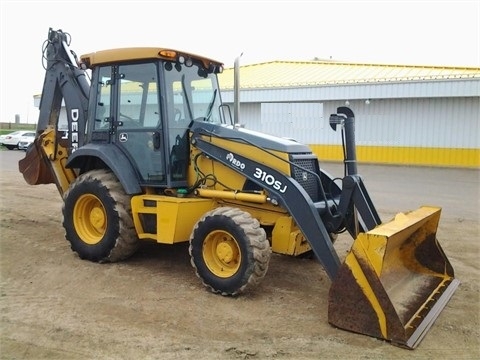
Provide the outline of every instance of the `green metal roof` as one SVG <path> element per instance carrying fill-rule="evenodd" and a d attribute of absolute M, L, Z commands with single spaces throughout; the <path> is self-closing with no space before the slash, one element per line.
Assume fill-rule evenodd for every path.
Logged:
<path fill-rule="evenodd" d="M 248 89 L 308 86 L 358 84 L 390 82 L 443 80 L 462 79 L 480 79 L 480 68 L 472 67 L 455 67 L 392 65 L 347 63 L 331 61 L 272 61 L 240 67 L 240 80 L 241 88 Z M 234 68 L 227 68 L 219 77 L 221 89 L 233 89 L 234 73 Z"/>

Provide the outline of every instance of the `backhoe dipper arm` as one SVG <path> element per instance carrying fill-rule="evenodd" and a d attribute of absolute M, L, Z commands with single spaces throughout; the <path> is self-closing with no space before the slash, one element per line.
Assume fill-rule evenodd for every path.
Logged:
<path fill-rule="evenodd" d="M 267 189 L 271 198 L 273 198 L 285 208 L 290 213 L 309 243 L 313 251 L 332 281 L 335 277 L 340 265 L 340 261 L 331 241 L 328 233 L 313 202 L 310 197 L 299 183 L 291 177 L 285 175 L 276 170 L 232 152 L 219 147 L 203 139 L 199 130 L 195 130 L 192 136 L 192 144 L 200 150 L 207 156 L 238 172 L 261 187 Z"/>
<path fill-rule="evenodd" d="M 86 114 L 88 107 L 88 95 L 90 87 L 85 70 L 79 68 L 73 55 L 68 46 L 68 35 L 60 30 L 52 30 L 50 27 L 47 41 L 44 47 L 44 56 L 46 59 L 46 73 L 41 97 L 39 119 L 37 127 L 37 137 L 50 126 L 58 130 L 58 124 L 62 100 L 64 100 L 67 112 L 68 126 L 68 149 L 69 153 L 73 152 L 77 147 L 83 145 L 86 122 Z"/>
<path fill-rule="evenodd" d="M 45 71 L 46 70 L 40 105 L 40 109 L 35 141 L 27 150 L 25 158 L 19 161 L 19 169 L 27 183 L 31 185 L 55 183 L 60 194 L 64 193 L 77 175 L 74 169 L 70 169 L 65 166 L 68 156 L 84 143 L 84 139 L 88 105 L 88 97 L 90 86 L 85 70 L 78 68 L 73 52 L 68 49 L 68 35 L 60 30 L 55 31 L 50 28 L 48 36 L 43 49 L 43 56 L 46 61 Z M 68 128 L 59 129 L 59 120 L 63 100 L 65 103 Z M 68 137 L 62 136 L 61 130 L 66 130 Z"/>

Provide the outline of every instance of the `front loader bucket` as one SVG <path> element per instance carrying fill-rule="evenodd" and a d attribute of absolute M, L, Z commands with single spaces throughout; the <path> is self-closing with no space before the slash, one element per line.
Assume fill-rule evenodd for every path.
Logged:
<path fill-rule="evenodd" d="M 26 182 L 30 185 L 46 184 L 55 183 L 55 180 L 49 167 L 46 156 L 43 155 L 43 150 L 39 144 L 40 138 L 36 138 L 32 145 L 28 148 L 25 157 L 19 161 L 19 170 L 23 175 Z"/>
<path fill-rule="evenodd" d="M 436 239 L 436 234 L 441 208 L 422 207 L 418 210 L 405 214 L 398 214 L 394 219 L 358 236 L 332 284 L 329 295 L 329 322 L 336 327 L 387 340 L 393 344 L 411 349 L 416 347 L 440 313 L 459 285 L 459 281 L 454 278 L 454 272 L 452 267 Z"/>

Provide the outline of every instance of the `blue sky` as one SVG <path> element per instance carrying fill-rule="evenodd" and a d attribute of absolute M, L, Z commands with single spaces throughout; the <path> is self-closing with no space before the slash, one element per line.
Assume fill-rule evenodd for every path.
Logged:
<path fill-rule="evenodd" d="M 241 64 L 278 60 L 310 60 L 314 57 L 355 62 L 452 66 L 480 66 L 480 1 L 299 1 L 178 1 L 40 1 L 4 0 L 0 3 L 1 53 L 0 76 L 1 82 L 0 121 L 13 121 L 18 113 L 22 122 L 36 122 L 37 112 L 33 107 L 33 95 L 41 92 L 44 74 L 41 59 L 41 49 L 50 27 L 70 32 L 72 39 L 71 49 L 80 54 L 108 48 L 136 46 L 161 46 L 181 49 L 220 60 L 231 67 L 236 57 L 242 53 Z"/>

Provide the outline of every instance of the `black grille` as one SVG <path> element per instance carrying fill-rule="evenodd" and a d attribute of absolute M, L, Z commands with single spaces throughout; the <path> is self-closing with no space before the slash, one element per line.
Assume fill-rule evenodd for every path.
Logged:
<path fill-rule="evenodd" d="M 156 234 L 157 234 L 157 219 L 156 214 L 139 214 L 139 217 L 142 224 L 143 229 L 145 233 Z"/>
<path fill-rule="evenodd" d="M 305 190 L 309 195 L 314 203 L 315 202 L 319 201 L 319 195 L 317 177 L 310 172 L 318 173 L 318 159 L 311 155 L 292 155 L 292 161 L 291 172 L 293 177 Z"/>

